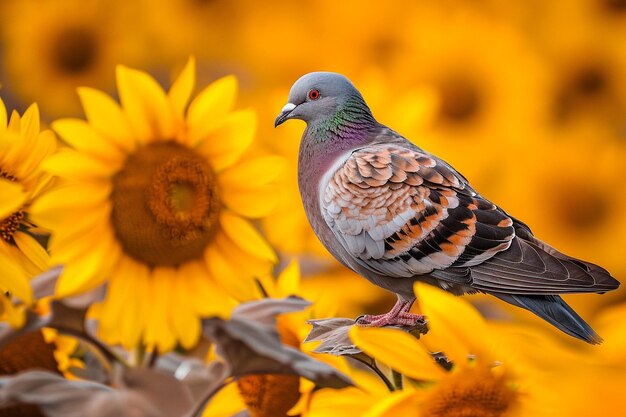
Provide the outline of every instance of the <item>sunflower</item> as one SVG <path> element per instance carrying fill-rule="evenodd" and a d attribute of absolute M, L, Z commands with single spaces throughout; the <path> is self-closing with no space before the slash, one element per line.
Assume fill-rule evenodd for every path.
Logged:
<path fill-rule="evenodd" d="M 139 344 L 162 351 L 170 350 L 178 342 L 185 348 L 193 347 L 200 334 L 200 316 L 227 313 L 233 304 L 224 292 L 239 300 L 255 298 L 254 278 L 268 273 L 277 259 L 273 250 L 247 219 L 266 215 L 275 205 L 271 198 L 272 182 L 282 169 L 282 159 L 271 156 L 238 162 L 252 140 L 255 128 L 255 113 L 249 110 L 232 111 L 236 93 L 236 79 L 231 76 L 216 81 L 203 90 L 188 104 L 195 80 L 195 62 L 191 58 L 167 94 L 149 74 L 121 66 L 116 69 L 121 107 L 104 93 L 88 88 L 78 89 L 88 120 L 64 119 L 53 122 L 53 128 L 68 145 L 47 161 L 46 168 L 66 181 L 36 204 L 36 219 L 55 231 L 49 244 L 53 262 L 65 265 L 55 290 L 59 297 L 80 293 L 108 282 L 107 296 L 98 313 L 102 338 L 111 343 L 120 343 L 129 348 Z"/>
<path fill-rule="evenodd" d="M 315 387 L 315 383 L 295 375 L 286 375 L 265 374 L 261 375 L 247 375 L 240 378 L 234 383 L 229 385 L 212 400 L 204 411 L 204 416 L 229 417 L 244 409 L 253 417 L 285 417 L 293 414 L 295 410 L 306 409 L 306 404 Z M 327 306 L 315 303 L 306 310 L 282 314 L 276 317 L 276 327 L 282 343 L 305 353 L 340 370 L 348 375 L 352 372 L 342 358 L 312 353 L 311 343 L 302 344 L 311 328 L 305 321 L 315 315 L 328 315 Z M 299 263 L 294 258 L 276 277 L 268 275 L 259 279 L 260 298 L 275 299 L 296 295 L 303 295 Z"/>
<path fill-rule="evenodd" d="M 625 338 L 623 314 L 626 312 L 625 305 L 621 304 L 604 310 L 594 322 L 594 327 L 605 339 L 601 346 L 569 346 L 556 339 L 549 329 L 544 334 L 536 327 L 531 327 L 524 324 L 502 323 L 495 322 L 489 323 L 491 331 L 498 333 L 506 342 L 510 349 L 523 353 L 524 368 L 533 372 L 538 377 L 533 383 L 551 395 L 551 407 L 554 415 L 564 415 L 573 417 L 595 415 L 619 416 L 623 414 L 622 388 L 626 383 Z"/>
<path fill-rule="evenodd" d="M 613 128 L 614 135 L 623 135 L 624 116 L 626 112 L 626 88 L 624 84 L 623 68 L 626 63 L 626 51 L 623 47 L 623 43 L 626 39 L 626 31 L 619 38 L 619 44 L 604 41 L 609 38 L 594 39 L 585 38 L 576 42 L 570 41 L 565 45 L 555 46 L 549 57 L 553 69 L 548 87 L 545 91 L 546 95 L 543 100 L 547 102 L 548 120 L 554 128 L 569 128 L 573 130 L 583 125 L 593 123 Z"/>
<path fill-rule="evenodd" d="M 4 377 L 29 370 L 36 369 L 45 370 L 52 373 L 59 373 L 57 366 L 58 366 L 55 355 L 56 353 L 53 345 L 46 341 L 45 337 L 41 331 L 35 331 L 20 336 L 5 344 L 0 351 L 0 376 Z M 0 407 L 0 417 L 40 417 L 44 415 L 38 406 L 34 405 L 16 404 Z"/>
<path fill-rule="evenodd" d="M 5 84 L 15 98 L 24 103 L 35 101 L 41 105 L 44 114 L 53 116 L 76 114 L 80 111 L 80 104 L 74 92 L 77 86 L 89 85 L 112 90 L 114 79 L 110 76 L 116 63 L 135 64 L 145 61 L 148 42 L 143 37 L 144 31 L 138 26 L 142 19 L 137 19 L 133 4 L 121 1 L 83 0 L 22 0 L 5 2 L 0 21 L 3 30 L 4 46 L 2 64 Z"/>
<path fill-rule="evenodd" d="M 247 375 L 237 380 L 237 387 L 242 400 L 252 417 L 286 417 L 288 412 L 297 402 L 300 397 L 300 378 L 296 375 L 279 375 L 267 374 L 265 375 Z M 300 272 L 298 262 L 293 260 L 278 276 L 275 280 L 270 277 L 259 281 L 265 297 L 279 298 L 299 294 Z M 282 343 L 300 350 L 300 344 L 303 339 L 302 330 L 306 325 L 306 319 L 308 312 L 296 312 L 298 313 L 285 314 L 277 317 L 277 329 Z"/>
<path fill-rule="evenodd" d="M 30 304 L 33 300 L 28 279 L 48 268 L 50 264 L 49 255 L 37 239 L 45 234 L 32 223 L 30 213 L 32 206 L 37 199 L 44 197 L 49 190 L 52 183 L 51 176 L 43 172 L 40 168 L 42 161 L 54 151 L 56 144 L 55 136 L 48 130 L 40 131 L 39 109 L 34 103 L 21 117 L 15 110 L 8 119 L 4 102 L 0 100 L 0 281 L 1 302 L 0 316 L 15 325 L 19 325 L 23 317 L 10 298 L 14 296 L 23 303 Z"/>
<path fill-rule="evenodd" d="M 548 396 L 533 387 L 533 382 L 537 380 L 535 374 L 524 367 L 518 354 L 511 346 L 501 343 L 478 312 L 466 301 L 425 284 L 417 283 L 415 287 L 421 310 L 429 319 L 429 332 L 418 340 L 403 330 L 388 328 L 371 328 L 353 327 L 349 333 L 356 345 L 403 376 L 404 384 L 396 384 L 395 390 L 373 404 L 364 416 L 371 417 L 384 417 L 400 415 L 441 416 L 454 416 L 469 415 L 492 416 L 552 415 L 547 400 Z M 436 362 L 433 358 L 433 353 L 443 354 L 446 360 Z"/>

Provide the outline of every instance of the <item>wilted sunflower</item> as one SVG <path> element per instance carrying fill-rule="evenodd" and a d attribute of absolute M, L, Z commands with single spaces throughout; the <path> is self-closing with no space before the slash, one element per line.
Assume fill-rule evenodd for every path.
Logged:
<path fill-rule="evenodd" d="M 238 299 L 252 299 L 256 292 L 253 277 L 268 273 L 276 258 L 275 253 L 247 219 L 263 216 L 272 209 L 273 201 L 261 198 L 282 169 L 282 159 L 272 156 L 237 162 L 252 140 L 255 128 L 255 113 L 249 110 L 232 111 L 237 85 L 234 77 L 225 77 L 208 86 L 187 106 L 194 87 L 195 65 L 192 58 L 167 94 L 147 73 L 120 66 L 116 72 L 121 106 L 104 93 L 88 88 L 78 89 L 88 120 L 66 119 L 55 121 L 52 127 L 71 148 L 63 149 L 46 162 L 46 168 L 68 182 L 36 203 L 36 219 L 55 230 L 50 243 L 52 260 L 65 266 L 56 288 L 58 296 L 81 293 L 107 281 L 109 285 L 106 298 L 99 313 L 102 335 L 109 343 L 120 342 L 129 348 L 139 343 L 165 351 L 179 343 L 186 348 L 195 345 L 200 333 L 199 316 L 224 313 L 232 306 L 223 290 Z"/>
<path fill-rule="evenodd" d="M 137 20 L 133 2 L 93 0 L 13 0 L 3 2 L 3 12 L 0 16 L 4 47 L 0 64 L 4 73 L 4 81 L 14 97 L 24 103 L 35 101 L 41 105 L 43 114 L 54 116 L 76 114 L 80 111 L 80 104 L 74 92 L 78 86 L 88 85 L 111 90 L 114 84 L 112 73 L 117 63 L 130 64 L 144 61 L 147 50 L 152 50 L 143 36 L 144 32 L 140 27 L 141 19 Z"/>
<path fill-rule="evenodd" d="M 301 379 L 296 375 L 281 375 L 266 374 L 262 375 L 247 375 L 241 378 L 237 382 L 238 391 L 248 411 L 252 417 L 286 417 L 288 412 L 297 402 L 300 397 Z M 261 281 L 267 296 L 276 298 L 296 295 L 299 291 L 300 275 L 298 263 L 294 259 L 281 273 L 275 281 L 269 277 Z M 303 327 L 307 327 L 306 318 L 311 313 L 299 312 L 276 316 L 276 327 L 282 343 L 297 349 L 301 349 L 300 344 L 303 338 L 301 331 Z"/>
<path fill-rule="evenodd" d="M 214 417 L 229 417 L 245 409 L 251 417 L 284 417 L 295 414 L 295 410 L 305 409 L 309 397 L 316 387 L 315 383 L 297 375 L 268 373 L 247 375 L 240 378 L 217 395 L 205 410 L 203 415 Z M 328 364 L 350 376 L 351 371 L 343 358 L 313 353 L 311 344 L 302 344 L 310 328 L 306 321 L 313 315 L 320 314 L 324 316 L 328 313 L 327 308 L 316 303 L 309 308 L 278 315 L 276 319 L 276 327 L 282 343 L 305 353 L 317 360 Z M 295 295 L 302 295 L 300 288 L 301 281 L 299 263 L 293 259 L 276 278 L 270 276 L 262 277 L 259 282 L 264 298 L 261 302 L 284 298 Z"/>
<path fill-rule="evenodd" d="M 14 325 L 20 325 L 22 315 L 16 315 L 9 297 L 14 296 L 22 302 L 27 304 L 32 302 L 32 295 L 28 279 L 50 267 L 48 253 L 32 235 L 36 230 L 30 219 L 30 210 L 33 203 L 47 193 L 51 184 L 51 176 L 42 172 L 40 165 L 43 160 L 54 151 L 56 144 L 54 136 L 50 130 L 40 131 L 39 109 L 34 103 L 21 117 L 17 112 L 13 112 L 8 120 L 4 102 L 0 99 L 0 287 L 2 302 L 0 309 L 0 317 L 8 320 Z"/>

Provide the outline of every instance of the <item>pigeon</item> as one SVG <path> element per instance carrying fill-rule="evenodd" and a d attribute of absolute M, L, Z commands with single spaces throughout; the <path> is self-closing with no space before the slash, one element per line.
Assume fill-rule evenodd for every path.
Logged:
<path fill-rule="evenodd" d="M 418 280 L 456 294 L 485 293 L 532 312 L 567 334 L 592 344 L 599 344 L 602 339 L 559 295 L 565 293 L 602 293 L 618 288 L 619 282 L 601 267 L 563 254 L 534 236 L 529 227 L 475 191 L 466 178 L 443 160 L 417 146 L 398 133 L 377 121 L 360 93 L 344 75 L 328 72 L 313 72 L 303 76 L 294 83 L 284 106 L 275 121 L 275 127 L 290 119 L 300 119 L 306 123 L 299 150 L 298 183 L 306 215 L 316 235 L 331 254 L 341 263 L 374 284 L 395 293 L 399 299 L 390 312 L 380 315 L 365 315 L 357 318 L 357 324 L 365 326 L 414 326 L 424 317 L 409 312 L 415 300 L 413 285 Z"/>

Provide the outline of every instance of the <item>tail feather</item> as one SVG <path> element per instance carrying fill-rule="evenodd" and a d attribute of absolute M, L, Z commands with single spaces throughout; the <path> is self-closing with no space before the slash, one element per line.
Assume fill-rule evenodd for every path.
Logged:
<path fill-rule="evenodd" d="M 559 295 L 526 295 L 491 293 L 493 295 L 502 300 L 514 305 L 528 310 L 545 320 L 567 334 L 591 344 L 600 344 L 603 340 Z"/>

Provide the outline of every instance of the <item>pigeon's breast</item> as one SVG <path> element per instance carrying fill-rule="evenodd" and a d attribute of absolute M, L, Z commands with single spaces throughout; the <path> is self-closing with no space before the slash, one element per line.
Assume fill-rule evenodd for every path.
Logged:
<path fill-rule="evenodd" d="M 337 241 L 332 231 L 324 219 L 322 212 L 321 199 L 331 178 L 350 156 L 354 150 L 345 150 L 332 154 L 323 149 L 314 150 L 301 147 L 298 170 L 299 189 L 307 218 L 317 237 L 328 250 L 346 266 L 350 266 L 347 254 L 343 248 Z"/>

